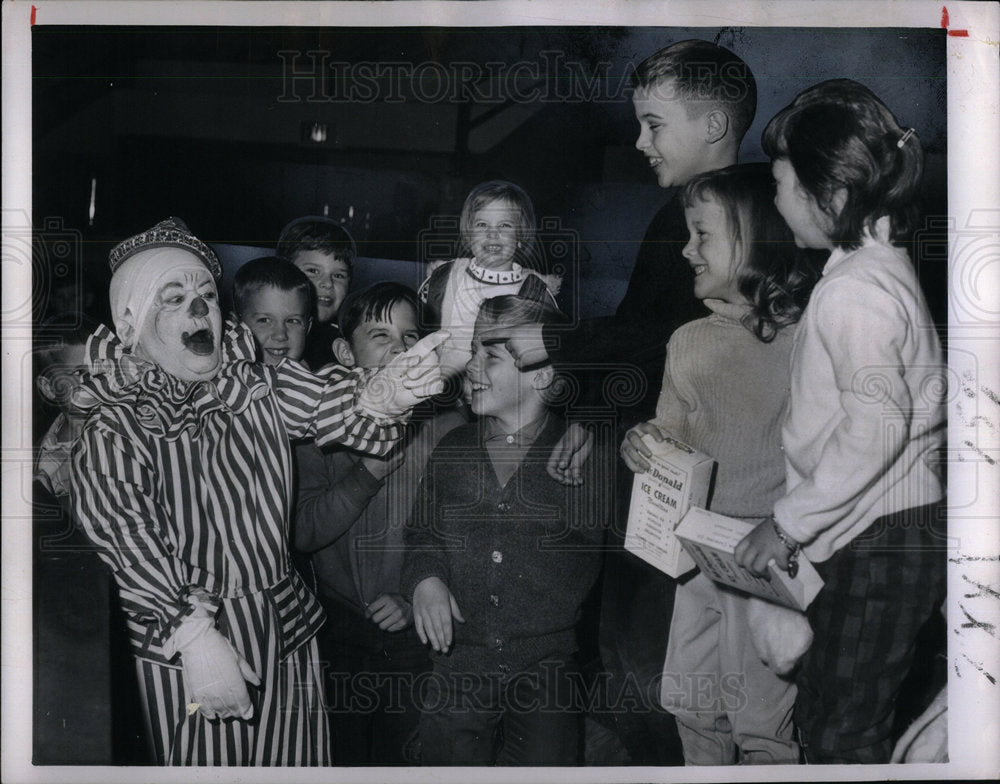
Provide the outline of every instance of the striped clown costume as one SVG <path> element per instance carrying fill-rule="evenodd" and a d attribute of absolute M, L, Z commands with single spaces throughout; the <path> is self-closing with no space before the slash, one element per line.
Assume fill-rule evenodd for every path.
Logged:
<path fill-rule="evenodd" d="M 73 502 L 78 521 L 114 573 L 125 614 L 151 745 L 159 765 L 329 765 L 329 732 L 315 634 L 324 618 L 322 609 L 290 565 L 288 537 L 293 481 L 290 439 L 314 438 L 319 445 L 336 444 L 375 454 L 385 453 L 401 435 L 401 425 L 377 422 L 356 412 L 355 399 L 363 374 L 337 367 L 317 376 L 292 361 L 269 367 L 258 363 L 250 330 L 230 325 L 223 335 L 215 285 L 221 271 L 215 255 L 172 218 L 112 250 L 112 307 L 117 335 L 101 326 L 86 346 L 91 375 L 79 402 L 92 410 L 73 458 Z"/>

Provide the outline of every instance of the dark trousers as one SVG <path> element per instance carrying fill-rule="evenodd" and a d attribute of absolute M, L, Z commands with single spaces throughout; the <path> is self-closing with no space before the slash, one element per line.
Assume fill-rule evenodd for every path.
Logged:
<path fill-rule="evenodd" d="M 419 764 L 416 736 L 420 713 L 415 697 L 420 687 L 420 678 L 431 670 L 431 664 L 426 646 L 421 643 L 412 626 L 397 632 L 384 632 L 371 621 L 352 611 L 326 601 L 328 620 L 319 633 L 320 653 L 325 665 L 325 680 L 331 732 L 332 764 L 344 766 L 394 766 Z"/>
<path fill-rule="evenodd" d="M 918 632 L 944 598 L 946 575 L 946 542 L 943 504 L 934 504 L 910 509 L 879 518 L 869 528 L 825 562 L 815 565 L 826 583 L 807 611 L 815 640 L 802 662 L 796 680 L 798 691 L 794 714 L 807 763 L 888 763 L 891 754 L 893 721 L 900 687 L 912 664 Z"/>
<path fill-rule="evenodd" d="M 550 659 L 502 679 L 499 674 L 461 673 L 437 664 L 424 690 L 420 730 L 423 764 L 434 766 L 457 765 L 563 766 L 582 764 L 582 716 L 577 695 L 578 673 L 573 658 Z"/>
<path fill-rule="evenodd" d="M 633 473 L 619 460 L 617 481 L 618 501 L 615 520 L 608 534 L 608 552 L 605 559 L 600 614 L 600 651 L 604 672 L 602 691 L 592 709 L 595 719 L 615 729 L 634 765 L 684 765 L 683 750 L 674 717 L 660 705 L 660 687 L 676 588 L 675 580 L 623 549 Z"/>

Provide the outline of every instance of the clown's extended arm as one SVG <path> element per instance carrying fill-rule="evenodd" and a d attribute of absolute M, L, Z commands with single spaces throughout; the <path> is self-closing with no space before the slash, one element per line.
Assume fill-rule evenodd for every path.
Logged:
<path fill-rule="evenodd" d="M 369 454 L 380 456 L 386 454 L 403 435 L 403 425 L 396 422 L 379 422 L 357 409 L 356 401 L 363 382 L 363 371 L 332 365 L 315 374 L 295 362 L 282 362 L 275 370 L 276 382 L 275 387 L 276 397 L 287 432 L 293 439 L 314 438 L 318 446 L 338 445 Z"/>

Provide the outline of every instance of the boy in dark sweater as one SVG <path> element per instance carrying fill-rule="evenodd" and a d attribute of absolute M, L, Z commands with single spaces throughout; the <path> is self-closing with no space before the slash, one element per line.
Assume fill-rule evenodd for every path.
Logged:
<path fill-rule="evenodd" d="M 618 424 L 619 440 L 631 426 L 653 417 L 661 385 L 668 341 L 677 327 L 711 313 L 693 294 L 695 273 L 681 252 L 689 238 L 679 189 L 694 175 L 736 164 L 740 145 L 756 114 L 756 82 L 748 65 L 733 52 L 704 40 L 688 40 L 675 43 L 646 58 L 632 73 L 633 106 L 640 129 L 634 147 L 645 156 L 659 185 L 666 190 L 666 204 L 653 218 L 642 241 L 625 296 L 612 316 L 585 319 L 572 326 L 535 325 L 510 333 L 507 345 L 520 365 L 548 361 L 576 375 L 582 392 L 577 408 L 610 412 Z M 617 475 L 618 511 L 609 533 L 609 552 L 603 577 L 599 632 L 602 663 L 610 677 L 605 684 L 615 726 L 635 765 L 682 765 L 683 757 L 674 719 L 659 706 L 659 683 L 666 647 L 676 581 L 622 549 L 633 474 L 621 467 Z M 548 470 L 572 484 L 585 480 L 578 466 L 586 461 L 587 439 L 585 428 L 574 424 L 551 452 Z M 616 386 L 605 381 L 614 373 L 623 373 L 630 383 Z M 618 398 L 607 392 L 626 385 L 635 392 Z M 624 709 L 638 703 L 639 710 Z"/>
<path fill-rule="evenodd" d="M 581 762 L 581 713 L 575 695 L 576 626 L 583 601 L 598 574 L 610 499 L 607 480 L 612 459 L 601 438 L 586 468 L 590 480 L 577 487 L 562 486 L 545 472 L 545 460 L 567 425 L 552 406 L 559 387 L 551 364 L 520 371 L 502 342 L 484 344 L 478 333 L 497 324 L 551 323 L 562 317 L 554 305 L 518 294 L 485 300 L 474 328 L 473 357 L 467 366 L 472 408 L 480 420 L 451 431 L 432 453 L 407 530 L 402 584 L 404 596 L 412 596 L 416 633 L 433 648 L 434 673 L 425 690 L 420 729 L 424 765 L 569 765 Z"/>
<path fill-rule="evenodd" d="M 320 651 L 326 665 L 327 694 L 333 743 L 333 764 L 351 766 L 415 764 L 416 747 L 414 740 L 419 714 L 413 691 L 417 678 L 431 668 L 426 651 L 413 629 L 411 603 L 400 594 L 400 574 L 403 558 L 403 529 L 414 500 L 420 475 L 435 444 L 448 431 L 466 420 L 456 410 L 437 413 L 426 410 L 414 413 L 406 445 L 391 458 L 381 459 L 342 449 L 323 452 L 311 442 L 297 446 L 298 492 L 294 530 L 295 549 L 309 556 L 319 598 L 329 618 L 319 634 Z M 343 304 L 339 321 L 344 337 L 334 339 L 332 347 L 339 363 L 347 367 L 380 368 L 419 340 L 416 293 L 402 284 L 384 282 L 350 295 Z"/>

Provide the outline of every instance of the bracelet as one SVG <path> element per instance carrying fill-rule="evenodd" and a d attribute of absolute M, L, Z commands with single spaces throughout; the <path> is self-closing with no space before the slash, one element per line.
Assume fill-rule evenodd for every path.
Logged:
<path fill-rule="evenodd" d="M 789 552 L 787 560 L 787 571 L 790 578 L 794 579 L 798 571 L 798 558 L 801 551 L 801 545 L 787 537 L 781 529 L 775 518 L 772 515 L 771 519 L 774 532 L 781 543 Z"/>

